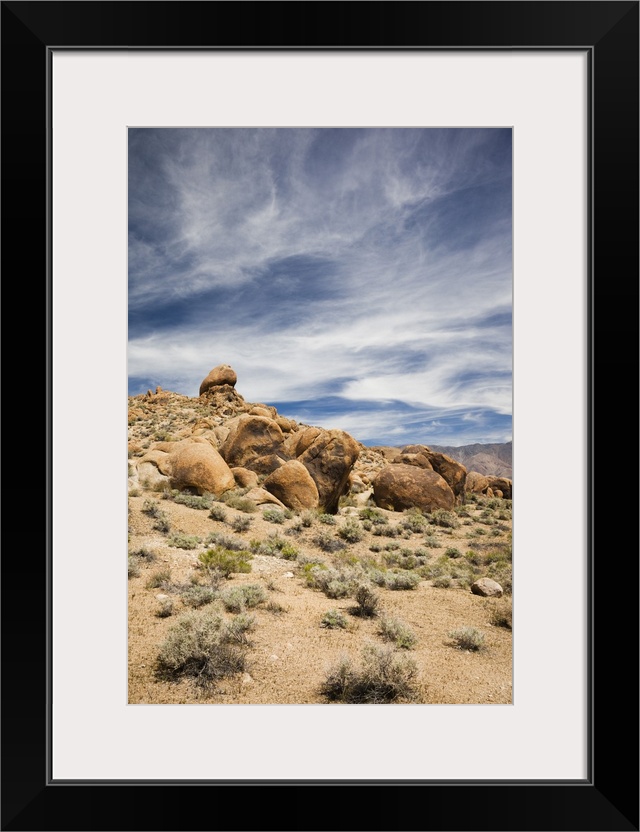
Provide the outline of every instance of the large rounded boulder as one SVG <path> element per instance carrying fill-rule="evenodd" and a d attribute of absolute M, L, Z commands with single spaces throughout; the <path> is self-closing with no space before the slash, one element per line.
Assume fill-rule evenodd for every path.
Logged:
<path fill-rule="evenodd" d="M 275 421 L 269 418 L 244 414 L 238 418 L 230 425 L 231 429 L 229 434 L 220 448 L 220 452 L 225 461 L 232 467 L 245 467 L 252 469 L 252 461 L 260 457 L 269 456 L 282 448 L 284 437 L 282 431 Z"/>
<path fill-rule="evenodd" d="M 275 496 L 287 507 L 297 511 L 307 509 L 317 508 L 319 504 L 319 497 L 318 490 L 314 481 L 307 469 L 302 463 L 296 460 L 290 460 L 274 471 L 264 480 L 263 487 Z"/>
<path fill-rule="evenodd" d="M 201 494 L 207 492 L 215 494 L 220 494 L 235 487 L 236 483 L 232 472 L 220 454 L 208 443 L 200 442 L 182 443 L 170 455 L 170 461 L 173 481 L 178 488 L 194 488 Z"/>
<path fill-rule="evenodd" d="M 199 393 L 201 395 L 213 388 L 225 385 L 234 387 L 237 382 L 237 376 L 234 370 L 228 364 L 222 364 L 213 368 L 202 382 L 200 386 Z"/>
<path fill-rule="evenodd" d="M 391 464 L 384 467 L 373 480 L 373 494 L 376 505 L 382 508 L 399 511 L 414 507 L 429 512 L 439 509 L 451 510 L 455 503 L 454 493 L 443 477 L 434 471 L 413 465 Z"/>
<path fill-rule="evenodd" d="M 310 474 L 318 490 L 319 507 L 327 513 L 337 513 L 339 499 L 348 489 L 349 476 L 358 457 L 360 449 L 359 443 L 345 431 L 337 430 L 321 430 L 298 458 Z"/>

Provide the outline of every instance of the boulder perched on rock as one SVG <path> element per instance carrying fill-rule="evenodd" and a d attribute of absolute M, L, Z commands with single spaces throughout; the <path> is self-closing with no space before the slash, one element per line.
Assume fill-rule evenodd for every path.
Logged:
<path fill-rule="evenodd" d="M 215 448 L 207 442 L 180 443 L 170 455 L 172 478 L 177 487 L 182 488 L 190 487 L 195 489 L 201 494 L 207 492 L 215 494 L 220 494 L 236 486 L 234 476 L 226 463 Z"/>
<path fill-rule="evenodd" d="M 373 480 L 373 491 L 375 504 L 382 508 L 398 511 L 416 507 L 428 512 L 438 509 L 450 510 L 454 507 L 455 499 L 452 489 L 442 477 L 434 471 L 412 465 L 398 464 L 391 464 L 384 467 Z"/>
<path fill-rule="evenodd" d="M 397 463 L 415 465 L 436 471 L 448 484 L 456 497 L 460 498 L 464 491 L 467 471 L 463 465 L 445 454 L 431 450 L 428 446 L 420 445 L 410 445 L 402 449 L 402 453 L 393 461 Z"/>
<path fill-rule="evenodd" d="M 238 486 L 242 488 L 251 488 L 258 485 L 258 475 L 254 472 L 241 467 L 233 467 L 231 471 Z"/>
<path fill-rule="evenodd" d="M 234 388 L 237 381 L 237 376 L 234 370 L 228 364 L 222 364 L 213 368 L 202 382 L 200 386 L 199 393 L 201 395 L 212 388 L 224 385 L 228 385 Z"/>
<path fill-rule="evenodd" d="M 477 580 L 471 585 L 471 593 L 484 597 L 501 597 L 503 594 L 503 589 L 499 583 L 489 578 L 485 577 Z"/>
<path fill-rule="evenodd" d="M 230 466 L 252 468 L 251 462 L 257 458 L 271 454 L 280 449 L 285 438 L 279 426 L 272 419 L 261 416 L 253 416 L 244 414 L 229 422 L 230 432 L 220 448 L 221 455 Z"/>
<path fill-rule="evenodd" d="M 312 477 L 317 487 L 319 498 L 319 507 L 327 513 L 337 513 L 339 497 L 346 492 L 349 476 L 358 457 L 360 449 L 359 443 L 343 430 L 320 430 L 318 435 L 298 458 Z"/>
<path fill-rule="evenodd" d="M 271 473 L 263 482 L 263 487 L 275 496 L 288 507 L 294 510 L 317 508 L 319 504 L 319 496 L 317 487 L 307 468 L 300 461 L 292 460 L 285 463 L 279 468 Z"/>
<path fill-rule="evenodd" d="M 257 505 L 264 505 L 262 504 L 274 505 L 280 508 L 284 509 L 286 508 L 282 502 L 276 497 L 265 489 L 259 487 L 255 487 L 242 496 L 246 499 L 252 500 Z"/>

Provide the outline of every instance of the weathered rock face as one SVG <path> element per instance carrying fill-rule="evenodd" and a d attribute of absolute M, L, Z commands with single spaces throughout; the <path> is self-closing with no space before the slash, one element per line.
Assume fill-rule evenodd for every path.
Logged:
<path fill-rule="evenodd" d="M 266 478 L 263 483 L 263 487 L 279 499 L 286 506 L 294 510 L 317 508 L 319 504 L 319 497 L 318 490 L 314 481 L 307 469 L 302 463 L 296 460 L 292 460 L 285 463 Z"/>
<path fill-rule="evenodd" d="M 488 477 L 489 482 L 488 485 L 492 490 L 494 495 L 501 496 L 496 494 L 497 491 L 503 492 L 500 495 L 506 499 L 512 499 L 512 481 L 506 478 L 492 477 Z"/>
<path fill-rule="evenodd" d="M 231 431 L 220 448 L 220 452 L 225 461 L 232 467 L 246 467 L 252 469 L 251 461 L 257 458 L 271 454 L 280 449 L 284 438 L 280 427 L 271 419 L 260 416 L 242 415 L 229 424 Z"/>
<path fill-rule="evenodd" d="M 479 494 L 484 493 L 489 486 L 489 478 L 476 471 L 469 471 L 467 477 L 465 487 L 467 492 Z"/>
<path fill-rule="evenodd" d="M 324 433 L 323 428 L 313 427 L 307 427 L 287 437 L 286 449 L 292 457 L 299 457 L 311 446 L 316 439 Z"/>
<path fill-rule="evenodd" d="M 360 446 L 348 433 L 340 430 L 321 431 L 298 458 L 307 470 L 315 482 L 319 497 L 319 507 L 328 513 L 337 513 L 339 499 L 348 487 L 348 478 L 359 454 Z"/>
<path fill-rule="evenodd" d="M 209 390 L 209 389 L 223 385 L 228 385 L 234 388 L 237 381 L 237 376 L 234 370 L 228 364 L 221 364 L 212 369 L 200 385 L 199 394 L 201 395 Z"/>
<path fill-rule="evenodd" d="M 379 507 L 399 511 L 414 507 L 430 512 L 438 508 L 451 510 L 455 503 L 455 498 L 452 490 L 444 479 L 434 471 L 411 465 L 392 464 L 384 467 L 373 480 L 374 500 Z"/>
<path fill-rule="evenodd" d="M 464 491 L 467 472 L 465 467 L 447 455 L 429 450 L 428 458 L 433 468 L 448 484 L 456 497 L 460 497 Z"/>
<path fill-rule="evenodd" d="M 471 593 L 484 597 L 501 597 L 503 594 L 503 589 L 500 584 L 489 578 L 485 577 L 477 580 L 471 586 Z"/>
<path fill-rule="evenodd" d="M 192 443 L 181 443 L 170 455 L 170 460 L 173 482 L 180 488 L 191 487 L 197 489 L 200 494 L 207 492 L 220 494 L 236 486 L 233 474 L 224 460 L 217 451 L 208 442 L 194 442 Z"/>
<path fill-rule="evenodd" d="M 244 488 L 251 488 L 258 485 L 258 475 L 254 472 L 241 467 L 233 467 L 231 471 L 238 486 Z"/>
<path fill-rule="evenodd" d="M 457 498 L 461 497 L 465 489 L 465 483 L 467 471 L 464 466 L 449 456 L 431 450 L 428 446 L 420 445 L 411 445 L 403 448 L 402 453 L 393 461 L 397 463 L 415 465 L 436 471 L 448 484 Z"/>

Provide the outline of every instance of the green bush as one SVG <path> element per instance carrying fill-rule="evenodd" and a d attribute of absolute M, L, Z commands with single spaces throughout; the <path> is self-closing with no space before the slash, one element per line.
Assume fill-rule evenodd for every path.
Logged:
<path fill-rule="evenodd" d="M 249 530 L 253 519 L 247 516 L 238 515 L 232 520 L 231 525 L 232 529 L 237 532 L 243 532 Z"/>
<path fill-rule="evenodd" d="M 471 627 L 464 627 L 448 632 L 449 636 L 457 647 L 462 650 L 474 651 L 478 651 L 483 647 L 485 638 L 483 633 L 475 628 Z"/>
<path fill-rule="evenodd" d="M 163 569 L 155 572 L 150 576 L 145 586 L 150 589 L 162 587 L 170 582 L 171 574 L 169 569 Z"/>
<path fill-rule="evenodd" d="M 378 632 L 385 640 L 393 642 L 396 647 L 403 649 L 410 649 L 415 645 L 417 638 L 415 634 L 405 623 L 398 619 L 383 617 L 380 622 Z"/>
<path fill-rule="evenodd" d="M 219 503 L 211 506 L 209 517 L 214 520 L 221 522 L 226 522 L 226 512 L 223 506 Z"/>
<path fill-rule="evenodd" d="M 214 549 L 210 549 L 202 553 L 198 556 L 199 561 L 206 570 L 219 573 L 228 578 L 231 574 L 238 573 L 247 573 L 251 572 L 251 564 L 252 554 L 248 551 L 234 551 L 226 549 L 222 547 L 217 547 Z"/>
<path fill-rule="evenodd" d="M 176 532 L 169 537 L 167 542 L 170 546 L 187 550 L 193 550 L 202 544 L 202 539 L 198 536 L 185 534 L 180 532 Z"/>
<path fill-rule="evenodd" d="M 256 584 L 245 584 L 229 588 L 220 592 L 220 597 L 226 609 L 232 612 L 242 612 L 247 608 L 253 608 L 264 602 L 267 598 L 267 592 L 263 586 Z"/>
<path fill-rule="evenodd" d="M 226 534 L 223 532 L 211 532 L 204 543 L 208 546 L 216 546 L 233 551 L 245 551 L 247 548 L 247 544 L 244 539 L 233 535 Z"/>
<path fill-rule="evenodd" d="M 321 621 L 321 626 L 330 629 L 346 629 L 348 625 L 347 619 L 342 612 L 334 609 L 332 609 L 325 613 Z"/>
<path fill-rule="evenodd" d="M 275 509 L 267 509 L 262 512 L 262 516 L 266 521 L 277 524 L 283 524 L 286 518 L 283 512 L 279 510 Z"/>
<path fill-rule="evenodd" d="M 181 598 L 185 604 L 191 607 L 196 608 L 212 603 L 216 597 L 215 591 L 210 587 L 196 585 L 192 585 L 184 589 L 181 593 Z"/>
<path fill-rule="evenodd" d="M 212 507 L 213 495 L 209 494 L 205 494 L 201 496 L 194 495 L 187 492 L 180 492 L 172 498 L 175 503 L 184 505 L 188 507 L 200 510 L 207 510 Z"/>
<path fill-rule="evenodd" d="M 349 543 L 355 543 L 360 541 L 363 536 L 363 531 L 357 521 L 353 519 L 349 519 L 338 529 L 338 536 Z"/>

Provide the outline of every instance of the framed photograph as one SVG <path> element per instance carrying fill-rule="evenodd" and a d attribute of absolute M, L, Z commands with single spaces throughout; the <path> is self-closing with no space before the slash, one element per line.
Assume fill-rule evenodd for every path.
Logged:
<path fill-rule="evenodd" d="M 621 413 L 638 413 L 611 367 L 634 365 L 638 291 L 638 2 L 204 3 L 2 3 L 5 276 L 18 274 L 20 322 L 44 337 L 46 389 L 28 393 L 46 412 L 44 535 L 36 558 L 4 549 L 4 720 L 3 829 L 315 829 L 345 826 L 356 829 L 638 830 L 637 653 L 637 538 L 624 514 L 626 490 L 612 461 Z M 264 130 L 277 139 L 283 158 L 296 152 L 291 139 L 328 130 L 362 136 L 447 134 L 439 156 L 429 144 L 431 165 L 452 166 L 453 135 L 505 134 L 513 154 L 513 535 L 514 571 L 513 694 L 491 705 L 488 698 L 393 704 L 302 703 L 276 697 L 268 703 L 220 704 L 154 698 L 142 658 L 135 657 L 136 696 L 129 691 L 127 593 L 122 561 L 128 533 L 125 463 L 128 335 L 142 355 L 145 334 L 129 319 L 132 215 L 136 250 L 150 275 L 141 226 L 172 195 L 155 187 L 148 149 L 136 156 L 132 135 L 168 144 L 177 130 L 183 138 L 234 130 L 252 140 L 256 158 L 265 158 Z M 176 256 L 174 281 L 163 305 L 185 308 Z M 175 165 L 171 175 L 206 188 L 194 165 Z M 148 278 L 136 308 L 161 315 Z M 374 153 L 380 165 L 407 151 L 403 141 Z M 330 798 L 346 796 L 350 813 L 343 821 Z M 159 351 L 154 366 L 171 366 L 176 356 Z M 204 376 L 222 357 L 203 355 Z M 201 811 L 188 798 L 206 789 Z M 190 142 L 171 149 L 191 159 Z M 475 154 L 475 165 L 489 165 L 489 154 Z M 26 612 L 24 587 L 36 588 Z M 216 819 L 214 806 L 237 807 Z M 253 217 L 254 244 L 265 245 Z M 633 753 L 619 756 L 621 736 Z M 250 194 L 255 166 L 242 186 Z M 444 219 L 460 221 L 460 205 Z M 8 386 L 25 384 L 10 371 Z M 368 172 L 350 168 L 360 184 Z M 362 278 L 363 299 L 374 284 Z M 238 146 L 223 164 L 231 170 Z M 397 260 L 402 248 L 386 246 Z"/>

